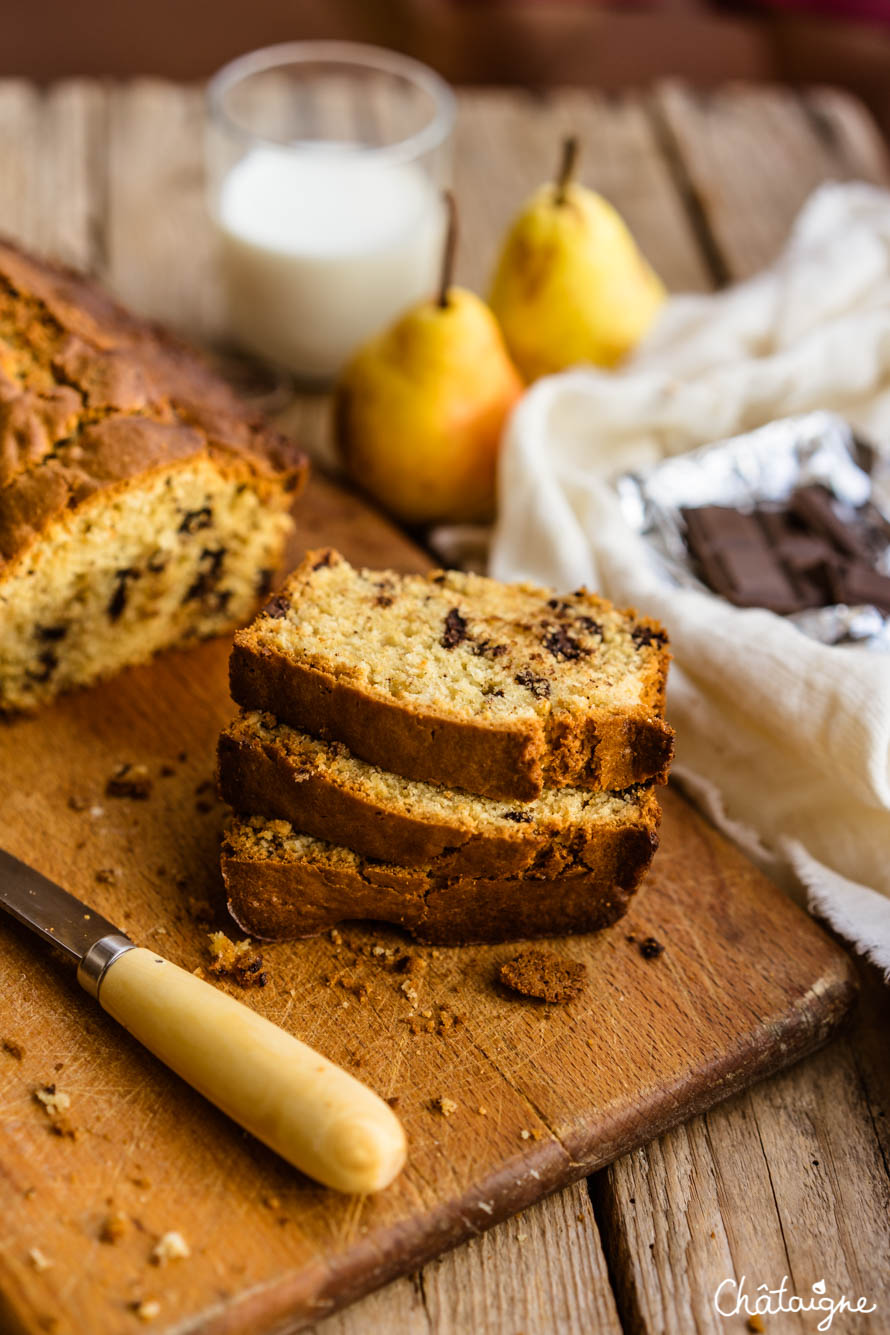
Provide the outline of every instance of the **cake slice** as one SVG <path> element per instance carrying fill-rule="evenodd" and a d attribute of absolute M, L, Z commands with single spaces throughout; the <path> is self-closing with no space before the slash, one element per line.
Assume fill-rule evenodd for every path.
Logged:
<path fill-rule="evenodd" d="M 219 743 L 219 794 L 238 812 L 286 820 L 298 831 L 348 848 L 365 857 L 424 869 L 429 875 L 499 877 L 529 874 L 540 878 L 599 871 L 603 857 L 611 858 L 615 834 L 641 822 L 654 833 L 659 812 L 654 796 L 635 789 L 609 794 L 576 788 L 545 789 L 540 798 L 521 805 L 406 779 L 379 769 L 352 755 L 342 743 L 324 741 L 298 732 L 267 714 L 246 712 L 224 730 Z"/>
<path fill-rule="evenodd" d="M 443 876 L 425 867 L 408 867 L 360 857 L 354 851 L 297 832 L 287 821 L 234 817 L 224 837 L 221 862 L 230 913 L 245 932 L 259 939 L 289 939 L 315 935 L 345 920 L 378 920 L 402 927 L 418 940 L 432 944 L 453 945 L 589 932 L 608 926 L 623 916 L 651 861 L 657 840 L 658 805 L 649 790 L 623 798 L 622 811 L 603 821 L 596 860 L 545 879 L 529 871 L 519 875 Z"/>
<path fill-rule="evenodd" d="M 235 640 L 230 666 L 231 694 L 245 708 L 270 712 L 294 727 L 346 745 L 357 756 L 394 774 L 499 799 L 527 801 L 539 797 L 545 785 L 613 790 L 667 777 L 674 737 L 663 717 L 668 654 L 666 632 L 655 622 L 618 609 L 582 588 L 563 597 L 527 584 L 510 585 L 456 570 L 414 575 L 353 569 L 337 552 L 328 549 L 310 552 L 282 590 Z"/>
<path fill-rule="evenodd" d="M 91 281 L 0 243 L 0 711 L 30 709 L 70 687 L 88 683 L 147 658 L 161 648 L 220 633 L 248 620 L 270 589 L 293 523 L 288 512 L 307 474 L 307 462 L 296 447 L 258 420 L 196 354 L 160 330 L 125 313 Z"/>

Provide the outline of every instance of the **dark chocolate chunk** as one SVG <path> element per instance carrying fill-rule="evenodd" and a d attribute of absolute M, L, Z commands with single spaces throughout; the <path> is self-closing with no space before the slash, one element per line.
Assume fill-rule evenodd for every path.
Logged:
<path fill-rule="evenodd" d="M 550 683 L 544 678 L 536 675 L 528 668 L 524 668 L 513 678 L 516 683 L 529 689 L 535 698 L 548 698 L 550 694 Z"/>
<path fill-rule="evenodd" d="M 639 943 L 639 949 L 642 956 L 646 959 L 654 959 L 663 954 L 665 949 L 664 945 L 655 938 L 650 936 Z"/>
<path fill-rule="evenodd" d="M 543 647 L 549 651 L 557 660 L 564 661 L 576 660 L 590 654 L 590 650 L 573 639 L 563 625 L 549 628 L 545 626 L 546 632 L 542 640 Z"/>
<path fill-rule="evenodd" d="M 646 625 L 637 625 L 632 630 L 631 637 L 637 649 L 650 646 L 665 647 L 668 642 L 667 634 L 662 630 Z"/>
<path fill-rule="evenodd" d="M 474 647 L 473 652 L 475 656 L 483 656 L 494 659 L 501 657 L 508 652 L 509 646 L 502 644 L 493 644 L 488 640 L 482 640 Z"/>
<path fill-rule="evenodd" d="M 183 602 L 201 599 L 212 592 L 220 577 L 227 550 L 224 546 L 212 549 L 203 549 L 200 555 L 198 573 L 194 581 L 187 591 L 183 598 Z"/>
<path fill-rule="evenodd" d="M 269 601 L 264 607 L 261 614 L 271 618 L 284 618 L 291 606 L 290 600 L 284 595 L 279 594 Z"/>
<path fill-rule="evenodd" d="M 49 680 L 58 665 L 58 657 L 52 649 L 46 649 L 38 655 L 39 669 L 27 669 L 26 676 L 35 683 L 42 683 Z"/>
<path fill-rule="evenodd" d="M 440 643 L 447 649 L 451 649 L 468 638 L 467 623 L 456 607 L 449 610 L 445 618 L 444 631 Z"/>
<path fill-rule="evenodd" d="M 577 623 L 581 625 L 588 633 L 598 635 L 601 639 L 603 636 L 603 628 L 601 623 L 597 622 L 594 618 L 586 615 L 576 618 Z"/>
<path fill-rule="evenodd" d="M 130 582 L 140 578 L 141 572 L 133 568 L 127 568 L 116 571 L 117 584 L 108 605 L 107 612 L 109 618 L 113 623 L 119 619 L 125 609 L 128 597 L 128 586 Z"/>
<path fill-rule="evenodd" d="M 851 528 L 836 514 L 830 493 L 819 484 L 796 489 L 790 498 L 789 509 L 811 529 L 827 538 L 837 550 L 849 556 L 867 560 L 869 556 L 868 550 Z"/>
<path fill-rule="evenodd" d="M 272 568 L 262 568 L 258 571 L 256 590 L 258 597 L 264 597 L 270 592 L 275 572 Z"/>
<path fill-rule="evenodd" d="M 530 815 L 514 810 L 503 812 L 503 818 L 516 823 L 529 823 L 533 820 Z"/>
<path fill-rule="evenodd" d="M 179 527 L 179 533 L 191 535 L 205 528 L 209 527 L 212 522 L 212 511 L 210 507 L 204 507 L 186 513 Z"/>
<path fill-rule="evenodd" d="M 885 613 L 890 614 L 890 578 L 861 562 L 851 562 L 844 566 L 832 568 L 829 577 L 833 601 L 849 605 L 870 605 Z"/>
<path fill-rule="evenodd" d="M 45 642 L 58 642 L 65 638 L 68 632 L 68 625 L 55 625 L 53 626 L 37 626 L 36 631 L 36 635 L 39 640 Z"/>

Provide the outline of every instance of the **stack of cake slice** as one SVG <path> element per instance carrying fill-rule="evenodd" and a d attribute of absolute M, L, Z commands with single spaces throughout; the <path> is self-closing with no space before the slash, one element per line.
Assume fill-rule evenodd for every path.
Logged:
<path fill-rule="evenodd" d="M 668 654 L 666 634 L 656 623 L 616 609 L 583 589 L 558 599 L 545 590 L 452 571 L 410 576 L 354 569 L 334 550 L 313 551 L 251 626 L 236 636 L 231 662 L 231 693 L 243 710 L 219 739 L 219 790 L 236 812 L 223 841 L 222 864 L 231 913 L 247 933 L 264 939 L 309 936 L 350 918 L 396 923 L 427 943 L 453 944 L 596 930 L 620 918 L 654 856 L 660 812 L 653 787 L 666 779 L 674 738 L 663 717 Z"/>

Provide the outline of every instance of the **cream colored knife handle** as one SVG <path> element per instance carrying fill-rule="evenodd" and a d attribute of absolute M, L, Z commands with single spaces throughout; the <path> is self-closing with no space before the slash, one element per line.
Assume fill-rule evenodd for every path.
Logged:
<path fill-rule="evenodd" d="M 310 1177 L 346 1193 L 371 1193 L 386 1187 L 402 1169 L 407 1151 L 403 1127 L 387 1104 L 366 1086 L 298 1040 L 220 990 L 148 950 L 136 947 L 114 957 L 102 973 L 98 996 L 101 1006 L 157 1057 L 248 1131 Z"/>

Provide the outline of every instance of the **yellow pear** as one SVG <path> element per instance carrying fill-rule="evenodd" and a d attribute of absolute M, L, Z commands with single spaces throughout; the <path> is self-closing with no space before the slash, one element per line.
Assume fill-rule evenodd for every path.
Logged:
<path fill-rule="evenodd" d="M 408 310 L 391 327 L 362 346 L 343 371 L 335 390 L 335 435 L 341 459 L 351 478 L 401 521 L 414 524 L 483 521 L 493 513 L 497 453 L 505 419 L 524 386 L 508 356 L 501 331 L 488 306 L 471 292 L 449 285 L 457 232 L 453 204 L 449 203 L 449 223 L 439 295 Z"/>
<path fill-rule="evenodd" d="M 618 364 L 646 334 L 666 296 L 663 284 L 640 253 L 622 217 L 602 196 L 571 181 L 577 153 L 577 140 L 569 139 L 564 142 L 562 166 L 556 183 L 543 186 L 534 193 L 507 233 L 492 285 L 490 304 L 500 322 L 511 357 L 528 381 L 583 361 L 610 368 Z"/>

